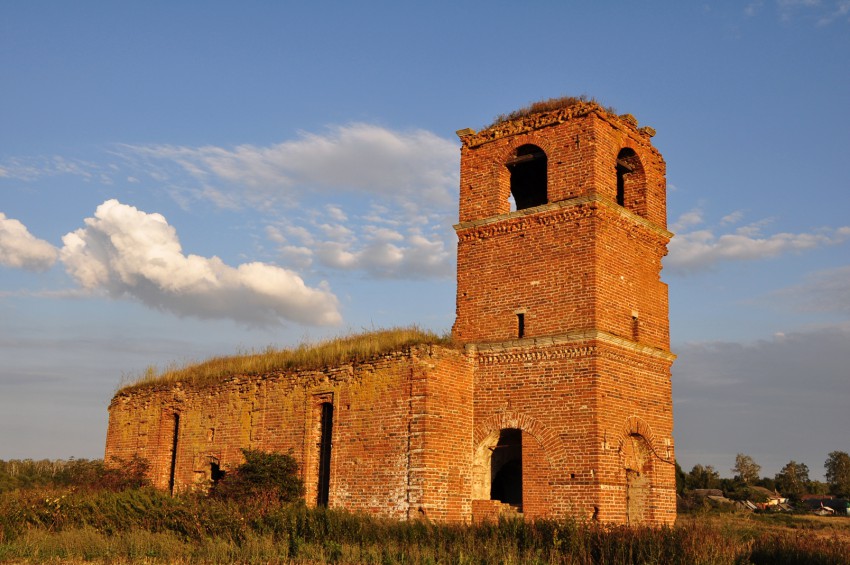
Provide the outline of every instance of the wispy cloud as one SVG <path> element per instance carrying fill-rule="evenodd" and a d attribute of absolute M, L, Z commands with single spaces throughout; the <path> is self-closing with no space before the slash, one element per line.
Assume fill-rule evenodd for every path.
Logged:
<path fill-rule="evenodd" d="M 285 320 L 314 325 L 338 324 L 341 320 L 337 300 L 324 283 L 312 289 L 295 272 L 275 266 L 257 262 L 242 264 L 235 268 L 224 264 L 218 257 L 207 258 L 195 255 L 184 255 L 175 230 L 161 214 L 149 214 L 110 199 L 97 207 L 94 217 L 85 219 L 86 227 L 64 235 L 61 258 L 69 274 L 86 290 L 105 290 L 112 298 L 132 297 L 151 307 L 171 312 L 180 316 L 231 319 L 250 325 L 273 325 Z"/>
<path fill-rule="evenodd" d="M 374 206 L 365 212 L 334 221 L 336 207 L 331 207 L 332 213 L 314 213 L 305 218 L 286 218 L 266 228 L 266 236 L 277 245 L 281 258 L 289 264 L 303 268 L 310 266 L 348 271 L 359 271 L 370 277 L 377 278 L 415 279 L 447 277 L 454 273 L 454 248 L 449 238 L 452 232 L 445 217 L 426 218 L 424 223 L 410 223 L 404 220 L 404 213 L 397 210 L 389 211 L 385 206 Z"/>
<path fill-rule="evenodd" d="M 837 20 L 844 19 L 850 23 L 850 0 L 775 0 L 773 4 L 775 8 L 775 13 L 782 22 L 790 22 L 800 19 L 820 26 L 829 25 Z M 743 14 L 748 17 L 754 17 L 764 14 L 769 13 L 764 0 L 754 0 L 744 5 Z"/>
<path fill-rule="evenodd" d="M 764 0 L 755 0 L 750 2 L 745 6 L 744 11 L 745 15 L 751 17 L 756 15 L 760 12 L 764 5 Z"/>
<path fill-rule="evenodd" d="M 0 163 L 0 178 L 14 179 L 24 181 L 33 181 L 43 177 L 48 177 L 64 175 L 71 175 L 81 177 L 87 180 L 94 180 L 108 184 L 112 184 L 111 174 L 114 169 L 83 160 L 61 156 L 36 156 L 32 157 L 11 157 Z"/>
<path fill-rule="evenodd" d="M 672 273 L 687 274 L 708 270 L 723 262 L 757 260 L 774 257 L 791 252 L 808 250 L 827 245 L 840 244 L 850 239 L 850 226 L 835 228 L 825 228 L 808 233 L 790 233 L 784 232 L 767 235 L 761 233 L 770 220 L 763 220 L 739 227 L 731 232 L 718 234 L 716 229 L 691 229 L 704 223 L 700 210 L 692 210 L 682 215 L 672 226 L 678 233 L 669 244 L 669 253 L 664 262 L 665 269 Z M 731 223 L 741 220 L 742 214 L 734 213 L 724 217 L 719 226 L 727 230 Z"/>
<path fill-rule="evenodd" d="M 848 22 L 850 22 L 850 0 L 842 0 L 834 4 L 832 10 L 821 16 L 818 20 L 818 25 L 828 25 L 836 20 L 843 19 Z"/>
<path fill-rule="evenodd" d="M 8 218 L 0 211 L 0 265 L 34 271 L 43 271 L 51 267 L 57 259 L 58 251 L 55 247 L 46 241 L 37 238 L 30 233 L 24 224 L 15 219 Z"/>
<path fill-rule="evenodd" d="M 403 132 L 363 123 L 331 127 L 325 135 L 305 132 L 296 139 L 268 146 L 242 145 L 231 148 L 212 146 L 196 147 L 165 145 L 121 146 L 119 152 L 144 165 L 154 163 L 160 172 L 163 165 L 176 165 L 203 186 L 214 186 L 242 192 L 249 204 L 262 206 L 270 200 L 293 199 L 315 191 L 329 193 L 350 192 L 396 200 L 411 200 L 442 205 L 452 204 L 452 191 L 457 181 L 456 164 L 458 157 L 457 144 L 425 130 Z"/>
<path fill-rule="evenodd" d="M 781 298 L 783 303 L 793 304 L 797 309 L 804 311 L 829 312 L 850 315 L 850 266 L 836 268 L 809 274 L 803 284 L 792 287 L 775 292 L 773 296 Z"/>
<path fill-rule="evenodd" d="M 192 201 L 202 199 L 222 208 L 253 207 L 269 218 L 266 236 L 277 246 L 281 259 L 294 268 L 311 267 L 363 272 L 366 276 L 382 278 L 412 278 L 449 276 L 454 269 L 454 249 L 449 222 L 455 215 L 458 153 L 457 143 L 424 130 L 398 131 L 370 124 L 358 123 L 331 127 L 324 133 L 302 133 L 295 139 L 267 146 L 245 145 L 230 148 L 210 146 L 200 147 L 157 145 L 120 147 L 119 152 L 135 167 L 157 175 L 157 181 L 169 186 L 175 198 L 188 209 Z"/>

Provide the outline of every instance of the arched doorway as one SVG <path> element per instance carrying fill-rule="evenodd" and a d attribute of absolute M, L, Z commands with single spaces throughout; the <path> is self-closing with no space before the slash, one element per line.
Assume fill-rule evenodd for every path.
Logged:
<path fill-rule="evenodd" d="M 522 430 L 515 428 L 503 428 L 488 435 L 481 443 L 476 451 L 473 473 L 473 499 L 494 501 L 508 504 L 518 511 L 522 511 L 523 492 L 522 451 Z"/>
<path fill-rule="evenodd" d="M 646 523 L 651 520 L 651 510 L 650 506 L 652 481 L 652 462 L 651 451 L 646 439 L 639 434 L 630 434 L 624 438 L 622 453 L 625 477 L 626 513 L 627 523 L 631 525 Z"/>
<path fill-rule="evenodd" d="M 522 506 L 522 492 L 523 488 L 522 473 L 522 430 L 510 428 L 500 430 L 499 439 L 493 450 L 490 463 L 491 479 L 490 499 L 509 504 L 521 512 Z"/>

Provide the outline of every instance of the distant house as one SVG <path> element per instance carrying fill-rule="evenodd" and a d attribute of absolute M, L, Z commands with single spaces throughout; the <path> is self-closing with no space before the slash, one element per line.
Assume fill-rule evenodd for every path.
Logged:
<path fill-rule="evenodd" d="M 767 502 L 759 503 L 761 508 L 782 505 L 788 503 L 788 498 L 781 495 L 777 492 L 760 486 L 752 486 L 751 490 L 760 494 L 767 498 Z"/>
<path fill-rule="evenodd" d="M 802 498 L 803 505 L 809 510 L 818 515 L 850 515 L 850 502 L 846 499 L 835 498 L 833 495 L 807 495 Z"/>

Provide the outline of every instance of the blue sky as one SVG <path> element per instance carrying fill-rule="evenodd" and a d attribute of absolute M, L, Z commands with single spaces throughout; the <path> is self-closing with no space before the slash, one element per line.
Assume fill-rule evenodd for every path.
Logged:
<path fill-rule="evenodd" d="M 456 201 L 459 148 L 455 130 L 482 127 L 495 117 L 542 98 L 586 93 L 658 130 L 654 142 L 668 162 L 669 225 L 676 234 L 662 273 L 670 292 L 677 453 L 683 468 L 710 463 L 727 476 L 738 451 L 749 454 L 772 476 L 790 459 L 806 463 L 817 477 L 830 450 L 850 451 L 850 176 L 850 0 L 766 0 L 746 3 L 414 2 L 3 2 L 0 6 L 0 385 L 0 458 L 100 457 L 103 449 L 108 401 L 120 383 L 145 369 L 257 348 L 290 345 L 366 328 L 415 323 L 442 332 L 453 323 Z"/>

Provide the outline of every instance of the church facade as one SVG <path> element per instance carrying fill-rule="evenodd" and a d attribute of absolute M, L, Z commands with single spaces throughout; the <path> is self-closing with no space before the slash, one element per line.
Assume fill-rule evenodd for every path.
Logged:
<path fill-rule="evenodd" d="M 591 102 L 576 101 L 561 107 L 514 117 L 478 132 L 460 129 L 461 152 L 456 319 L 453 329 L 454 348 L 424 344 L 369 359 L 314 371 L 283 371 L 260 375 L 235 375 L 213 385 L 165 384 L 118 391 L 111 404 L 105 457 L 142 456 L 150 461 L 153 484 L 176 491 L 204 486 L 241 462 L 241 448 L 293 453 L 298 461 L 310 503 L 399 518 L 465 522 L 519 514 L 530 518 L 568 516 L 614 523 L 671 524 L 675 519 L 675 475 L 672 408 L 667 287 L 659 278 L 667 245 L 665 163 L 651 143 L 654 129 L 639 126 L 631 115 L 616 115 Z"/>

